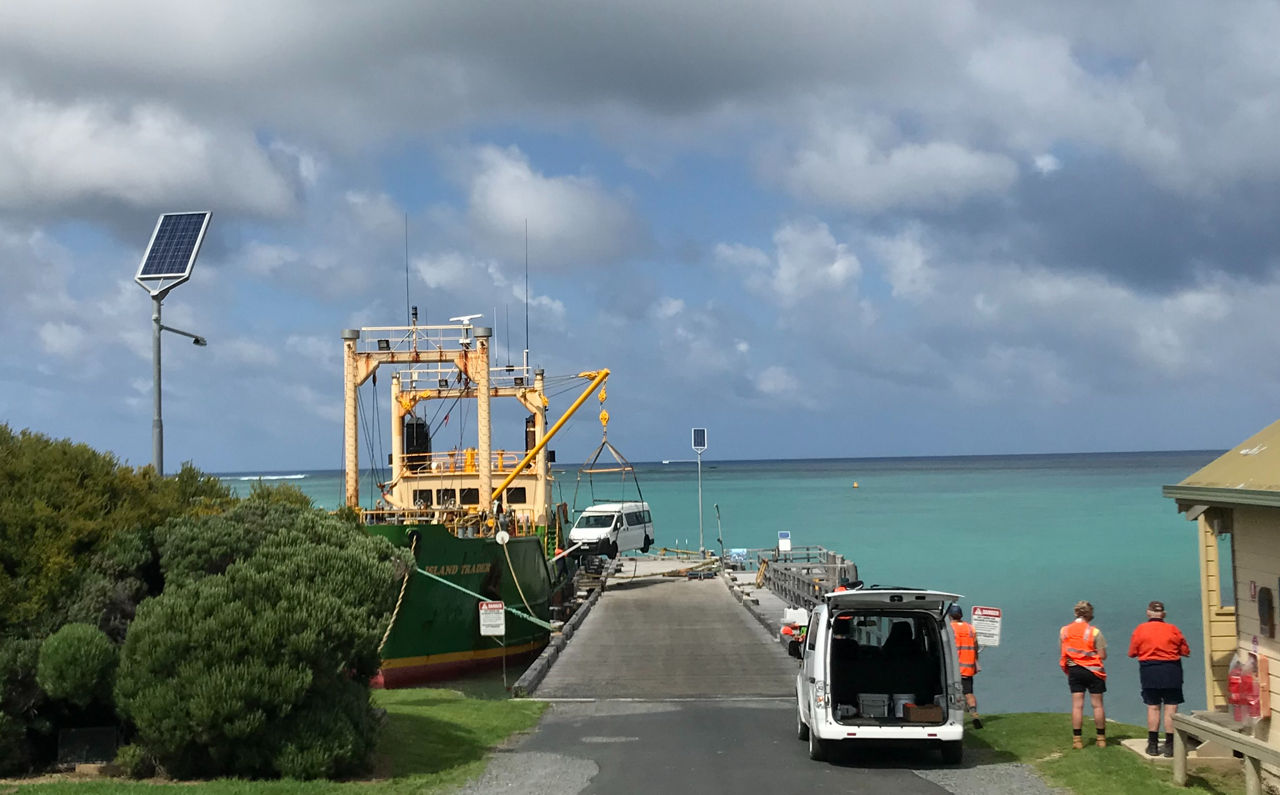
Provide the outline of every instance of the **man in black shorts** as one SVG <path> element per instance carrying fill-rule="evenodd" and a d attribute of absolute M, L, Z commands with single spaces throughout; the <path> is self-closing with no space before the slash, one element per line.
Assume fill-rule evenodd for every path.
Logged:
<path fill-rule="evenodd" d="M 1098 747 L 1106 747 L 1105 726 L 1105 712 L 1103 695 L 1106 691 L 1104 662 L 1106 658 L 1106 642 L 1100 630 L 1091 625 L 1095 610 L 1090 603 L 1082 600 L 1074 606 L 1075 620 L 1060 629 L 1060 666 L 1067 678 L 1072 698 L 1073 749 L 1081 749 L 1084 699 L 1086 691 L 1090 694 L 1096 733 L 1095 742 Z"/>
<path fill-rule="evenodd" d="M 1148 755 L 1155 756 L 1161 753 L 1158 740 L 1161 715 L 1163 711 L 1165 738 L 1163 755 L 1170 758 L 1173 754 L 1172 721 L 1178 704 L 1183 703 L 1183 676 L 1181 658 L 1191 654 L 1186 639 L 1175 625 L 1165 622 L 1165 607 L 1162 601 L 1156 600 L 1149 603 L 1146 613 L 1148 620 L 1136 628 L 1132 634 L 1128 656 L 1140 660 L 1140 678 L 1142 698 L 1148 709 L 1148 745 L 1146 751 Z"/>

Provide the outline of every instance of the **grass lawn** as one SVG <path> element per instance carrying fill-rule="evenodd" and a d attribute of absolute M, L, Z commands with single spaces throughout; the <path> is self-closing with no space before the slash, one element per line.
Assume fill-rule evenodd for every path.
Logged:
<path fill-rule="evenodd" d="M 1087 720 L 1084 735 L 1086 746 L 1083 750 L 1072 750 L 1069 718 L 1066 714 L 1023 713 L 983 716 L 984 729 L 966 731 L 965 744 L 980 761 L 1030 763 L 1052 785 L 1091 795 L 1141 795 L 1145 793 L 1244 793 L 1243 775 L 1237 766 L 1227 773 L 1207 767 L 1196 768 L 1193 760 L 1189 760 L 1188 786 L 1180 789 L 1171 783 L 1171 765 L 1149 761 L 1119 746 L 1120 740 L 1131 738 L 1146 740 L 1146 728 L 1127 724 L 1109 723 L 1107 729 L 1110 746 L 1102 749 L 1095 747 L 1091 720 Z"/>
<path fill-rule="evenodd" d="M 17 785 L 0 784 L 0 795 L 15 791 L 47 793 L 68 792 L 80 795 L 128 793 L 138 795 L 169 789 L 200 795 L 230 795 L 234 793 L 267 793 L 279 795 L 322 793 L 414 792 L 425 793 L 455 789 L 481 774 L 487 752 L 513 734 L 534 727 L 546 706 L 544 702 L 508 699 L 501 690 L 464 693 L 440 689 L 374 691 L 375 702 L 388 711 L 388 719 L 379 748 L 375 780 L 342 783 L 324 782 L 217 780 L 205 782 L 169 784 L 108 779 L 78 780 L 55 776 Z"/>

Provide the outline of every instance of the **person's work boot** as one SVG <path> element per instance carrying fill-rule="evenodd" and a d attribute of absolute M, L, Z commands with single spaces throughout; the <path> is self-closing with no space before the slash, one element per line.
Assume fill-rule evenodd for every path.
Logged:
<path fill-rule="evenodd" d="M 1161 753 L 1158 740 L 1150 740 L 1147 745 L 1146 754 L 1150 756 L 1157 756 Z"/>
<path fill-rule="evenodd" d="M 1163 756 L 1169 758 L 1174 757 L 1173 742 L 1172 738 L 1165 740 L 1163 750 Z"/>
<path fill-rule="evenodd" d="M 975 715 L 972 721 L 972 725 L 974 729 L 982 729 L 983 725 L 982 721 L 979 717 Z"/>
<path fill-rule="evenodd" d="M 1077 750 L 1083 748 L 1082 737 L 1079 735 L 1074 735 L 1072 742 L 1072 748 Z"/>
<path fill-rule="evenodd" d="M 1096 737 L 1096 746 L 1100 748 L 1106 747 L 1107 743 L 1105 735 L 1101 735 Z"/>

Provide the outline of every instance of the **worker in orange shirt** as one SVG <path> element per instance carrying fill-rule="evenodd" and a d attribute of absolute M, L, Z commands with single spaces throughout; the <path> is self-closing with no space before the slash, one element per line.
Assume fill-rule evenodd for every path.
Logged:
<path fill-rule="evenodd" d="M 984 726 L 977 711 L 976 698 L 973 689 L 973 677 L 981 670 L 978 660 L 979 647 L 974 627 L 963 620 L 963 612 L 959 605 L 954 604 L 947 608 L 957 649 L 962 686 L 962 691 L 965 696 L 968 711 L 972 718 L 972 724 L 975 729 L 980 729 Z"/>
<path fill-rule="evenodd" d="M 1147 621 L 1135 628 L 1131 638 L 1128 656 L 1139 660 L 1142 699 L 1147 706 L 1148 720 L 1148 742 L 1146 753 L 1153 757 L 1161 753 L 1158 738 L 1162 710 L 1165 736 L 1163 752 L 1164 757 L 1173 757 L 1172 721 L 1178 704 L 1183 703 L 1183 675 L 1181 659 L 1190 655 L 1188 643 L 1178 627 L 1165 621 L 1165 606 L 1160 600 L 1150 601 L 1146 611 Z"/>
<path fill-rule="evenodd" d="M 1073 749 L 1081 749 L 1084 697 L 1087 691 L 1090 695 L 1096 731 L 1096 746 L 1106 747 L 1104 694 L 1106 690 L 1104 661 L 1107 655 L 1105 639 L 1100 630 L 1091 625 L 1094 615 L 1093 606 L 1087 601 L 1081 600 L 1074 606 L 1075 620 L 1060 629 L 1060 666 L 1067 678 L 1072 698 Z"/>

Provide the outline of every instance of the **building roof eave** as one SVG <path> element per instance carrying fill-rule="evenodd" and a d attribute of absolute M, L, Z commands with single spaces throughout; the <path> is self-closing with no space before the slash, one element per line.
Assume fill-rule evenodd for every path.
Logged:
<path fill-rule="evenodd" d="M 1245 506 L 1280 507 L 1280 492 L 1269 490 L 1261 490 L 1215 487 L 1188 486 L 1180 485 L 1167 485 L 1162 488 L 1163 497 L 1175 499 L 1180 512 L 1194 505 L 1233 506 Z"/>

